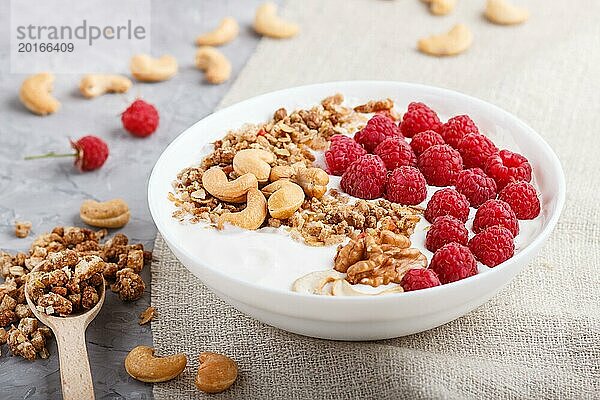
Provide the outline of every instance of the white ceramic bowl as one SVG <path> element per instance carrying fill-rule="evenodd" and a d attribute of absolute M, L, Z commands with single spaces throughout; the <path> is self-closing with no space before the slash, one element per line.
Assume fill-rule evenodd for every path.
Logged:
<path fill-rule="evenodd" d="M 532 129 L 513 115 L 486 102 L 450 90 L 414 84 L 379 81 L 351 81 L 326 83 L 287 89 L 255 97 L 219 111 L 201 120 L 185 131 L 172 142 L 157 161 L 149 181 L 148 195 L 150 210 L 158 229 L 173 252 L 183 264 L 218 296 L 242 312 L 268 324 L 289 331 L 314 337 L 342 340 L 371 340 L 402 336 L 434 328 L 464 315 L 488 300 L 526 266 L 538 252 L 556 224 L 566 198 L 564 175 L 558 159 L 546 142 Z M 202 147 L 247 122 L 265 122 L 279 106 L 291 110 L 318 104 L 320 100 L 337 92 L 341 93 L 354 104 L 370 100 L 391 97 L 402 111 L 410 101 L 422 101 L 434 108 L 442 118 L 467 113 L 475 120 L 481 130 L 493 138 L 502 137 L 517 144 L 518 148 L 531 162 L 542 203 L 541 226 L 515 256 L 502 264 L 470 278 L 430 289 L 385 296 L 344 297 L 320 296 L 295 293 L 284 287 L 277 289 L 246 281 L 225 272 L 227 265 L 219 265 L 219 254 L 230 253 L 244 259 L 252 251 L 238 241 L 232 246 L 229 237 L 193 224 L 182 224 L 171 217 L 174 206 L 167 198 L 172 182 L 179 171 L 188 166 L 198 163 L 203 153 Z M 282 235 L 279 240 L 293 240 Z"/>

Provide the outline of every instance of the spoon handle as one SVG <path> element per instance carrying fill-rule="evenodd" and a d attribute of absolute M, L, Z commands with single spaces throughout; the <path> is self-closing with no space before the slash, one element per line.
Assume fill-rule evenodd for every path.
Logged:
<path fill-rule="evenodd" d="M 79 326 L 74 326 L 65 324 L 61 330 L 61 334 L 56 336 L 59 354 L 60 369 L 63 399 L 66 400 L 94 400 L 94 395 L 93 384 L 85 339 L 85 327 Z"/>

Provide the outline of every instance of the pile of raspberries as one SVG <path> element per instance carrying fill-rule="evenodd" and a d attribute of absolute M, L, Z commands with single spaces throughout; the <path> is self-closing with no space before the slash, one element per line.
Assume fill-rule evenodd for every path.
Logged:
<path fill-rule="evenodd" d="M 505 149 L 501 150 L 486 136 L 482 134 L 468 115 L 457 115 L 443 124 L 434 110 L 419 102 L 411 102 L 399 125 L 387 115 L 375 114 L 353 138 L 343 135 L 334 135 L 324 157 L 330 174 L 341 176 L 340 187 L 349 195 L 364 199 L 385 198 L 389 201 L 406 205 L 418 205 L 427 199 L 427 186 L 446 187 L 435 192 L 426 206 L 425 218 L 432 224 L 426 236 L 426 248 L 434 253 L 429 268 L 409 271 L 401 284 L 406 291 L 426 288 L 459 280 L 477 274 L 477 260 L 489 267 L 494 267 L 512 257 L 514 253 L 514 238 L 519 232 L 519 220 L 534 219 L 540 214 L 540 202 L 535 188 L 531 185 L 532 173 L 531 165 L 525 157 Z M 468 218 L 470 207 L 477 209 L 473 223 L 474 236 L 469 240 L 469 234 L 465 224 Z"/>

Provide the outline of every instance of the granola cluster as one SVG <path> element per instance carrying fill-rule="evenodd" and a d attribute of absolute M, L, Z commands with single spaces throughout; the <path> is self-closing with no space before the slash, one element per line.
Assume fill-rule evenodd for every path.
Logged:
<path fill-rule="evenodd" d="M 41 338 L 48 338 L 51 332 L 35 318 L 25 299 L 25 284 L 30 279 L 34 279 L 32 289 L 36 293 L 30 293 L 36 300 L 36 304 L 46 313 L 56 315 L 67 315 L 91 308 L 98 302 L 103 276 L 107 283 L 115 281 L 110 288 L 124 300 L 135 300 L 142 296 L 145 286 L 139 273 L 152 256 L 150 252 L 145 251 L 142 244 L 130 244 L 126 235 L 118 234 L 103 243 L 101 241 L 108 234 L 105 229 L 97 231 L 75 227 L 56 227 L 50 233 L 39 236 L 33 242 L 28 252 L 12 255 L 0 251 L 0 272 L 5 281 L 0 285 L 0 345 L 8 342 L 11 353 L 30 359 L 36 358 L 31 348 L 36 350 L 38 356 L 47 358 L 47 350 L 41 344 Z M 32 269 L 39 266 L 40 273 L 31 274 Z M 42 335 L 34 333 L 39 330 Z"/>
<path fill-rule="evenodd" d="M 417 249 L 410 247 L 411 243 L 407 236 L 387 230 L 368 229 L 365 233 L 344 246 L 339 246 L 334 262 L 334 269 L 339 272 L 346 273 L 346 280 L 352 284 L 366 284 L 375 287 L 392 283 L 400 283 L 404 275 L 408 270 L 416 268 L 426 268 L 428 259 Z"/>
<path fill-rule="evenodd" d="M 301 238 L 308 244 L 313 246 L 338 244 L 344 241 L 349 237 L 353 238 L 368 229 L 385 229 L 409 237 L 413 232 L 416 225 L 419 221 L 422 210 L 416 207 L 404 206 L 381 199 L 370 201 L 360 199 L 354 202 L 350 202 L 350 197 L 342 194 L 335 190 L 331 190 L 321 199 L 314 198 L 306 200 L 301 210 L 292 216 L 289 221 L 292 236 Z"/>
<path fill-rule="evenodd" d="M 224 202 L 210 195 L 202 186 L 202 176 L 205 171 L 214 166 L 220 166 L 231 180 L 238 177 L 232 166 L 234 155 L 241 150 L 252 148 L 267 150 L 275 154 L 276 159 L 272 166 L 290 166 L 299 162 L 311 167 L 315 160 L 314 151 L 327 149 L 331 136 L 339 133 L 343 134 L 353 132 L 365 123 L 364 115 L 342 105 L 343 97 L 339 94 L 323 99 L 320 105 L 306 110 L 300 109 L 289 114 L 284 108 L 277 110 L 271 120 L 261 125 L 246 125 L 239 130 L 227 133 L 222 139 L 215 142 L 213 152 L 206 156 L 198 166 L 187 168 L 180 172 L 173 184 L 174 192 L 169 194 L 169 198 L 179 208 L 174 212 L 173 217 L 182 220 L 188 220 L 193 223 L 203 221 L 215 224 L 222 213 L 241 211 L 245 205 Z"/>

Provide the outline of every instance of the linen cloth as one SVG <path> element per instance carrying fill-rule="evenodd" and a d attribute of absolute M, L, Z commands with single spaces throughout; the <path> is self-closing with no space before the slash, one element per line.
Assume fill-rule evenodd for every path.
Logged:
<path fill-rule="evenodd" d="M 452 15 L 434 18 L 418 0 L 387 1 L 365 0 L 307 0 L 287 3 L 283 14 L 299 23 L 303 31 L 292 40 L 263 40 L 221 105 L 227 105 L 271 90 L 321 81 L 353 79 L 382 79 L 424 83 L 450 88 L 490 101 L 517 115 L 543 135 L 557 153 L 565 170 L 568 188 L 567 202 L 558 226 L 537 258 L 510 284 L 484 306 L 457 320 L 432 330 L 406 337 L 374 342 L 338 342 L 307 338 L 281 331 L 244 316 L 214 296 L 175 259 L 159 236 L 154 247 L 157 260 L 152 267 L 152 304 L 158 308 L 159 317 L 152 325 L 154 345 L 164 354 L 184 351 L 191 356 L 188 368 L 180 379 L 153 387 L 156 399 L 177 399 L 207 398 L 192 386 L 200 351 L 218 351 L 236 358 L 240 368 L 239 380 L 227 391 L 211 398 L 228 399 L 422 399 L 429 398 L 480 399 L 484 398 L 579 399 L 600 398 L 600 208 L 598 192 L 600 185 L 600 140 L 598 134 L 600 99 L 600 24 L 595 20 L 600 14 L 600 1 L 518 1 L 529 6 L 532 16 L 523 26 L 506 27 L 489 24 L 482 16 L 484 1 L 461 1 Z M 474 32 L 474 43 L 467 53 L 453 58 L 433 58 L 418 53 L 414 47 L 419 37 L 447 30 L 456 22 L 465 22 Z"/>

